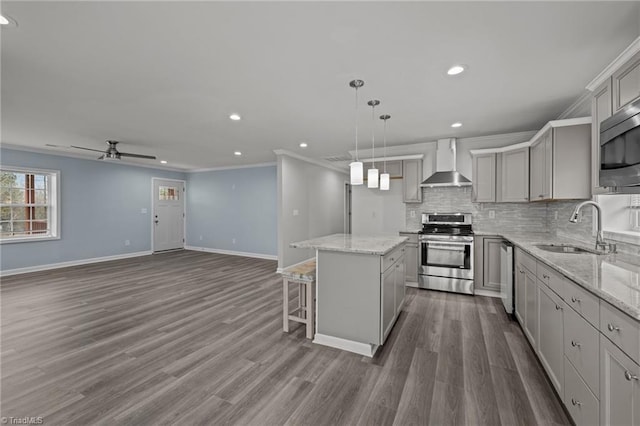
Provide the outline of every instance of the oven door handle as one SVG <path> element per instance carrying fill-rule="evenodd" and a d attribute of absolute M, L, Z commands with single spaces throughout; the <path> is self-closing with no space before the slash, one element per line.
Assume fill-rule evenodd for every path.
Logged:
<path fill-rule="evenodd" d="M 428 246 L 435 249 L 440 250 L 459 251 L 464 252 L 465 250 L 465 246 L 467 246 L 470 244 L 460 243 L 435 243 L 427 242 Z"/>

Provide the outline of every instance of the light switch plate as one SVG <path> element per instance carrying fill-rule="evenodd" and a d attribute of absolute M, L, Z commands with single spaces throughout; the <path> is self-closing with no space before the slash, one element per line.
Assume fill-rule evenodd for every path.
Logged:
<path fill-rule="evenodd" d="M 299 211 L 298 209 L 294 209 L 293 212 L 293 216 L 297 216 L 299 215 Z"/>
<path fill-rule="evenodd" d="M 490 210 L 489 213 L 489 218 L 493 219 L 494 217 L 495 219 L 495 212 L 494 210 Z"/>

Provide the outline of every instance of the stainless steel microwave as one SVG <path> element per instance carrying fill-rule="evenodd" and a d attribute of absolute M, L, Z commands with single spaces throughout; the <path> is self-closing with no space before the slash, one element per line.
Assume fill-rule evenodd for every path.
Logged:
<path fill-rule="evenodd" d="M 609 187 L 614 187 L 616 192 L 640 192 L 640 99 L 602 122 L 600 128 L 600 159 L 599 180 L 600 186 Z"/>

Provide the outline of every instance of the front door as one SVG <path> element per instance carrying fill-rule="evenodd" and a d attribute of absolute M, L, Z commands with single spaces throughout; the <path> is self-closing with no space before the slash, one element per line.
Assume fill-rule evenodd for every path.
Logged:
<path fill-rule="evenodd" d="M 153 190 L 154 194 L 153 199 L 153 252 L 184 248 L 184 181 L 153 179 Z"/>

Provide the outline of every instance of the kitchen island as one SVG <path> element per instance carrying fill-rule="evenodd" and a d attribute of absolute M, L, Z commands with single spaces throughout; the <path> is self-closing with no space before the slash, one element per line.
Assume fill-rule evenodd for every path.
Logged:
<path fill-rule="evenodd" d="M 402 308 L 405 292 L 405 262 L 404 254 L 407 237 L 391 236 L 362 236 L 347 234 L 334 234 L 328 236 L 292 243 L 290 247 L 316 250 L 316 331 L 313 343 L 334 347 L 372 357 L 379 346 L 383 345 Z"/>

